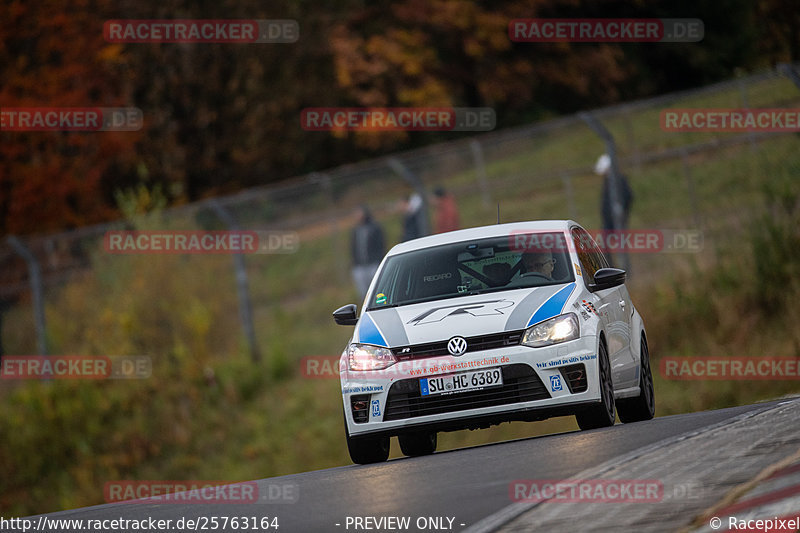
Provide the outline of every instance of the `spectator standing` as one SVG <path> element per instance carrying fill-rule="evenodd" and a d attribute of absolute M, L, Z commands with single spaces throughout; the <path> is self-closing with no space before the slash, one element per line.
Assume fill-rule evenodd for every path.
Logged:
<path fill-rule="evenodd" d="M 620 227 L 615 227 L 614 208 L 612 196 L 611 159 L 606 153 L 598 158 L 595 167 L 595 173 L 603 177 L 602 202 L 602 208 L 603 230 L 622 230 L 627 229 L 629 216 L 633 198 L 633 194 L 626 176 L 618 174 L 616 182 L 617 186 L 617 198 L 621 205 L 622 211 L 620 219 Z"/>
<path fill-rule="evenodd" d="M 408 200 L 404 203 L 402 208 L 404 213 L 403 226 L 403 233 L 400 241 L 403 242 L 425 236 L 425 213 L 423 209 L 424 205 L 423 200 L 419 193 L 414 192 L 410 196 Z"/>
<path fill-rule="evenodd" d="M 385 253 L 385 244 L 383 230 L 373 217 L 367 206 L 360 206 L 358 213 L 359 220 L 352 234 L 351 250 L 353 262 L 352 273 L 355 284 L 362 299 L 366 296 L 367 291 L 374 275 Z"/>
<path fill-rule="evenodd" d="M 630 211 L 633 199 L 633 194 L 626 176 L 620 173 L 616 174 L 616 180 L 612 180 L 612 162 L 609 154 L 603 154 L 598 159 L 595 166 L 595 173 L 603 177 L 602 202 L 601 206 L 604 232 L 622 232 L 627 230 Z M 606 255 L 610 264 L 621 264 L 622 268 L 630 273 L 631 266 L 627 252 L 623 251 L 613 254 L 606 250 Z M 615 208 L 620 209 L 619 216 L 615 218 Z M 616 183 L 616 192 L 612 189 Z M 606 241 L 609 235 L 604 235 Z M 615 200 L 619 204 L 615 206 Z"/>
<path fill-rule="evenodd" d="M 436 211 L 435 226 L 435 233 L 443 233 L 460 229 L 460 219 L 457 204 L 454 195 L 442 187 L 437 187 L 434 192 L 434 203 Z"/>

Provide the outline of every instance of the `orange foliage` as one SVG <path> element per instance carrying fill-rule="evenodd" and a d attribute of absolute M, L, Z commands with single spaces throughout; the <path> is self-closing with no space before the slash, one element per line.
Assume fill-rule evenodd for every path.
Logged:
<path fill-rule="evenodd" d="M 1 8 L 4 32 L 0 36 L 0 107 L 123 107 L 136 105 L 125 96 L 129 91 L 114 67 L 122 52 L 118 46 L 105 43 L 102 32 L 103 12 L 107 12 L 109 1 L 96 2 L 76 1 L 71 4 L 56 0 L 36 4 L 22 0 L 15 0 Z M 80 226 L 112 218 L 117 214 L 109 200 L 109 184 L 114 181 L 113 170 L 130 164 L 139 133 L 103 132 L 20 132 L 2 131 L 0 145 L 0 233 L 20 234 Z"/>

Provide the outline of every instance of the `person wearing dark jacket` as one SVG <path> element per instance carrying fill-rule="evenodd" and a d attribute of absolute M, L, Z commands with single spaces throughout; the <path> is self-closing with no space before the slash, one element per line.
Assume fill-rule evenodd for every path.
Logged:
<path fill-rule="evenodd" d="M 359 211 L 359 221 L 352 233 L 351 252 L 353 262 L 352 273 L 355 284 L 362 299 L 366 296 L 367 291 L 374 275 L 385 253 L 385 246 L 383 230 L 373 218 L 371 213 L 366 206 L 360 206 Z"/>
<path fill-rule="evenodd" d="M 611 157 L 604 153 L 596 162 L 595 169 L 596 174 L 603 176 L 602 203 L 602 217 L 604 233 L 613 232 L 627 232 L 629 216 L 633 199 L 633 194 L 626 177 L 619 172 L 616 177 L 617 194 L 620 210 L 618 221 L 620 225 L 616 228 L 614 213 L 614 199 L 612 194 Z M 606 257 L 611 265 L 617 264 L 630 273 L 630 264 L 627 252 L 621 250 L 615 253 L 606 250 Z M 608 240 L 608 235 L 604 235 L 604 240 Z"/>
<path fill-rule="evenodd" d="M 401 238 L 401 242 L 407 241 L 422 237 L 426 235 L 426 218 L 425 207 L 422 196 L 414 191 L 402 205 L 402 210 L 404 214 L 403 223 L 403 233 Z"/>
<path fill-rule="evenodd" d="M 612 230 L 622 230 L 627 229 L 629 216 L 633 198 L 633 194 L 627 179 L 624 175 L 618 174 L 617 178 L 618 194 L 618 198 L 622 208 L 620 220 L 621 224 L 619 228 L 615 227 L 612 197 L 611 164 L 611 159 L 607 154 L 603 154 L 598 160 L 595 166 L 595 173 L 603 177 L 602 202 L 602 211 L 603 229 L 607 231 Z"/>

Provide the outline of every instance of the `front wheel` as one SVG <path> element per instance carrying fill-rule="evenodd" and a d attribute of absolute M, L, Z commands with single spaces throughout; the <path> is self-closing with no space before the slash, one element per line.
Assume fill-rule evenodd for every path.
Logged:
<path fill-rule="evenodd" d="M 367 464 L 383 462 L 387 460 L 390 452 L 390 440 L 388 436 L 382 437 L 352 437 L 346 435 L 348 451 L 352 461 L 357 464 Z"/>
<path fill-rule="evenodd" d="M 591 407 L 582 412 L 576 414 L 576 420 L 581 430 L 586 430 L 612 426 L 614 425 L 616 416 L 613 386 L 611 375 L 610 363 L 608 358 L 607 349 L 602 339 L 599 346 L 598 360 L 600 392 L 601 394 L 601 403 Z"/>
<path fill-rule="evenodd" d="M 380 437 L 351 437 L 347 429 L 347 421 L 343 411 L 344 430 L 349 454 L 352 461 L 356 464 L 369 464 L 387 461 L 390 451 L 390 440 L 388 436 Z"/>
<path fill-rule="evenodd" d="M 416 433 L 403 434 L 398 436 L 398 440 L 402 451 L 404 455 L 412 457 L 427 455 L 434 453 L 437 446 L 437 432 L 418 432 Z"/>
<path fill-rule="evenodd" d="M 646 338 L 642 335 L 640 347 L 640 355 L 641 359 L 640 368 L 640 378 L 639 382 L 640 394 L 634 398 L 622 400 L 618 401 L 618 411 L 620 420 L 625 423 L 649 420 L 654 417 L 655 407 L 654 393 L 652 373 L 650 365 L 649 350 L 647 345 Z"/>

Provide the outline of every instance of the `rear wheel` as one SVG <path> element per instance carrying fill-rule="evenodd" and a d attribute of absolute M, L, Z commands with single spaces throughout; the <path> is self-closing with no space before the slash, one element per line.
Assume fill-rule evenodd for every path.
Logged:
<path fill-rule="evenodd" d="M 649 351 L 645 337 L 643 334 L 640 345 L 640 355 L 641 359 L 640 370 L 640 378 L 639 382 L 640 392 L 639 396 L 629 399 L 620 400 L 618 403 L 618 411 L 620 420 L 625 423 L 649 420 L 654 417 L 655 407 L 654 393 L 652 373 L 650 365 Z"/>
<path fill-rule="evenodd" d="M 599 428 L 613 426 L 615 422 L 615 407 L 613 386 L 610 365 L 608 358 L 607 349 L 603 340 L 601 339 L 598 356 L 599 380 L 601 399 L 600 404 L 591 407 L 580 413 L 576 414 L 577 422 L 581 430 L 586 430 Z"/>
<path fill-rule="evenodd" d="M 398 440 L 403 454 L 411 457 L 427 455 L 434 453 L 437 446 L 437 432 L 417 432 L 415 433 L 403 434 L 398 436 Z"/>

